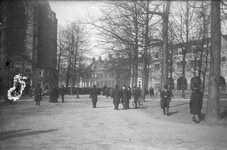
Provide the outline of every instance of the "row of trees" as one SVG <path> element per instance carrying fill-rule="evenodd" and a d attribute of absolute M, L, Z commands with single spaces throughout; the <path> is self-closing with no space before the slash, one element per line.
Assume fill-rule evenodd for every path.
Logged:
<path fill-rule="evenodd" d="M 142 64 L 142 80 L 143 84 L 142 91 L 142 99 L 145 100 L 145 89 L 148 89 L 148 79 L 151 75 L 153 62 L 158 61 L 161 63 L 161 87 L 167 84 L 167 79 L 172 76 L 174 70 L 173 65 L 175 60 L 180 59 L 182 67 L 182 77 L 185 78 L 186 71 L 192 71 L 194 75 L 203 78 L 202 88 L 204 88 L 208 68 L 210 68 L 209 73 L 209 89 L 206 121 L 212 123 L 218 122 L 219 118 L 219 97 L 221 38 L 221 22 L 226 20 L 225 14 L 226 4 L 221 1 L 151 1 L 112 1 L 104 2 L 102 10 L 102 16 L 97 19 L 91 18 L 81 21 L 74 22 L 70 24 L 64 29 L 62 29 L 59 35 L 59 60 L 58 69 L 66 73 L 60 74 L 65 76 L 67 88 L 70 79 L 72 82 L 72 87 L 74 87 L 76 79 L 78 84 L 79 71 L 84 70 L 82 74 L 90 78 L 89 69 L 81 69 L 82 62 L 87 59 L 83 53 L 87 53 L 88 40 L 85 25 L 91 25 L 98 30 L 100 39 L 98 44 L 108 53 L 116 57 L 121 56 L 128 59 L 127 63 L 121 64 L 132 70 L 129 75 L 132 80 L 132 86 L 137 86 L 138 74 L 140 64 Z M 176 48 L 180 48 L 182 52 L 182 57 L 178 59 L 174 55 Z M 193 69 L 189 69 L 186 62 L 191 59 L 193 64 Z M 182 82 L 182 97 L 185 97 L 185 89 L 184 82 Z M 158 52 L 162 56 L 157 59 L 155 57 Z M 193 51 L 190 55 L 186 54 Z"/>
<path fill-rule="evenodd" d="M 211 122 L 217 122 L 219 110 L 219 95 L 220 65 L 221 43 L 221 21 L 225 21 L 226 4 L 222 0 L 216 1 L 150 1 L 146 1 L 114 1 L 106 2 L 102 10 L 102 16 L 94 21 L 94 19 L 86 20 L 85 22 L 93 26 L 100 31 L 99 35 L 101 39 L 99 45 L 105 48 L 108 53 L 121 55 L 129 59 L 128 63 L 126 65 L 133 71 L 129 74 L 132 79 L 132 86 L 137 86 L 139 64 L 142 64 L 142 78 L 143 82 L 142 93 L 142 99 L 145 100 L 145 89 L 148 89 L 148 80 L 151 71 L 150 64 L 155 57 L 157 46 L 161 47 L 161 56 L 159 60 L 161 64 L 162 73 L 161 80 L 161 88 L 165 84 L 167 84 L 167 78 L 172 77 L 172 73 L 174 72 L 172 65 L 177 58 L 173 54 L 176 49 L 176 44 L 181 49 L 182 53 L 180 60 L 182 67 L 182 76 L 184 79 L 188 68 L 186 61 L 192 60 L 193 65 L 193 69 L 191 69 L 195 76 L 202 78 L 202 89 L 204 89 L 205 81 L 209 67 L 209 89 L 207 113 L 206 121 Z M 182 84 L 182 97 L 185 97 L 185 86 L 183 81 Z M 187 54 L 193 50 L 193 55 L 187 55 Z"/>

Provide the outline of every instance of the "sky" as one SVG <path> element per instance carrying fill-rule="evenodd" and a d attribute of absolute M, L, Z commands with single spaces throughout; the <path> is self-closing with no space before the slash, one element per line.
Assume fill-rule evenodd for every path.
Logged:
<path fill-rule="evenodd" d="M 61 26 L 65 26 L 69 23 L 75 20 L 78 18 L 86 19 L 90 13 L 93 17 L 97 17 L 101 14 L 100 11 L 100 7 L 102 3 L 99 1 L 57 1 L 49 0 L 49 2 L 52 12 L 53 10 L 56 14 L 56 18 L 58 19 L 58 28 Z M 92 54 L 89 54 L 90 56 L 95 57 L 97 58 L 102 52 L 103 51 L 97 48 L 96 47 L 97 43 L 96 40 L 95 33 L 91 31 L 90 34 L 90 46 L 92 50 Z"/>

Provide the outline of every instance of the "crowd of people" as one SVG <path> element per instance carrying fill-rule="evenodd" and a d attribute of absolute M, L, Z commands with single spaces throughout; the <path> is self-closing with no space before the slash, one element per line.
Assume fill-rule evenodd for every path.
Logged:
<path fill-rule="evenodd" d="M 122 104 L 124 110 L 130 109 L 130 105 L 129 104 L 131 99 L 133 99 L 133 104 L 135 109 L 139 107 L 139 103 L 141 96 L 141 91 L 139 87 L 134 86 L 132 90 L 129 86 L 124 85 L 120 88 L 117 84 L 114 88 L 110 88 L 108 91 L 108 88 L 104 90 L 107 97 L 111 97 L 113 100 L 114 110 L 118 110 L 119 109 L 119 105 Z M 198 85 L 195 85 L 193 88 L 190 99 L 189 105 L 190 109 L 190 113 L 193 115 L 192 120 L 193 121 L 197 123 L 199 123 L 200 122 L 202 118 L 201 113 L 202 106 L 203 104 L 202 99 L 203 101 L 203 94 L 199 89 Z M 160 105 L 164 115 L 170 116 L 169 109 L 169 105 L 171 100 L 172 94 L 171 90 L 168 90 L 168 86 L 166 85 L 165 85 L 163 90 L 161 91 L 160 89 Z M 65 102 L 64 97 L 65 93 L 65 89 L 63 85 L 62 86 L 60 90 L 56 87 L 58 86 L 53 86 L 50 92 L 49 101 L 50 102 L 58 102 L 58 98 L 61 94 L 62 103 L 64 103 Z M 97 101 L 98 99 L 98 95 L 100 95 L 100 90 L 94 85 L 90 92 L 90 98 L 92 99 L 92 103 L 93 107 L 91 108 L 96 108 Z M 38 84 L 34 91 L 36 104 L 40 106 L 40 102 L 42 99 L 42 95 L 47 91 L 43 91 L 40 84 Z M 154 95 L 154 89 L 150 87 L 149 92 L 150 96 Z"/>

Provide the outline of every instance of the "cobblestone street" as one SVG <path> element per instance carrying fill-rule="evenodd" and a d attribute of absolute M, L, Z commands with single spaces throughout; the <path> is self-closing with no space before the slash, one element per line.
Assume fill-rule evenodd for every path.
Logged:
<path fill-rule="evenodd" d="M 135 109 L 123 110 L 121 104 L 119 110 L 113 110 L 112 98 L 107 99 L 103 96 L 99 96 L 97 108 L 92 108 L 91 100 L 86 95 L 80 96 L 80 99 L 76 99 L 76 96 L 68 96 L 67 94 L 65 103 L 61 103 L 59 97 L 59 103 L 48 103 L 48 96 L 44 97 L 41 102 L 41 106 L 36 106 L 32 98 L 23 98 L 10 105 L 0 102 L 1 116 L 1 137 L 0 150 L 6 150 L 10 149 L 15 150 L 100 150 L 160 150 L 164 149 L 197 150 L 227 150 L 227 127 L 224 123 L 220 126 L 209 127 L 203 120 L 199 125 L 192 122 L 188 106 L 188 100 L 173 99 L 170 105 L 170 116 L 164 116 L 159 106 L 159 98 L 148 99 L 139 109 Z M 203 113 L 205 113 L 205 104 L 203 108 Z M 227 107 L 223 104 L 223 109 Z M 222 122 L 227 121 L 223 119 Z"/>

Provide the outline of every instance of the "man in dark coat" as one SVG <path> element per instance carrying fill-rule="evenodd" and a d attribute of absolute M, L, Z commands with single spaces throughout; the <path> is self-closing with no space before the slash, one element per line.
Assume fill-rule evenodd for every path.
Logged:
<path fill-rule="evenodd" d="M 154 90 L 151 86 L 149 90 L 150 96 L 151 98 L 154 94 Z"/>
<path fill-rule="evenodd" d="M 199 123 L 201 118 L 201 114 L 202 104 L 203 95 L 201 91 L 198 88 L 198 86 L 194 86 L 191 96 L 189 104 L 190 108 L 190 114 L 193 114 L 193 116 L 192 120 L 197 123 Z M 197 120 L 196 118 L 197 115 Z"/>
<path fill-rule="evenodd" d="M 93 88 L 90 93 L 90 98 L 92 99 L 93 107 L 91 108 L 96 108 L 96 105 L 98 97 L 99 92 L 97 88 L 96 89 L 96 85 L 94 85 Z"/>
<path fill-rule="evenodd" d="M 129 104 L 129 102 L 131 98 L 131 89 L 128 85 L 127 93 L 127 97 L 128 97 L 126 105 L 127 110 L 128 109 L 130 109 Z"/>
<path fill-rule="evenodd" d="M 160 94 L 161 100 L 161 107 L 163 110 L 164 116 L 165 114 L 165 108 L 167 108 L 167 116 L 169 116 L 169 103 L 171 100 L 171 96 L 170 91 L 167 90 L 168 86 L 167 88 L 167 85 L 165 85 L 164 88 L 163 92 L 162 90 Z"/>
<path fill-rule="evenodd" d="M 128 94 L 128 89 L 127 91 L 126 86 L 125 84 L 122 88 L 122 104 L 124 109 L 126 110 L 127 108 Z"/>
<path fill-rule="evenodd" d="M 134 86 L 133 94 L 134 98 L 135 109 L 139 108 L 137 106 L 138 101 L 141 96 L 141 92 L 138 88 Z"/>
<path fill-rule="evenodd" d="M 40 82 L 35 89 L 35 97 L 36 105 L 39 105 L 40 107 L 40 102 L 42 99 L 42 90 Z"/>
<path fill-rule="evenodd" d="M 120 100 L 122 96 L 121 90 L 118 88 L 118 85 L 116 85 L 114 90 L 112 91 L 112 95 L 114 107 L 114 110 L 118 110 L 118 105 L 119 107 Z"/>

